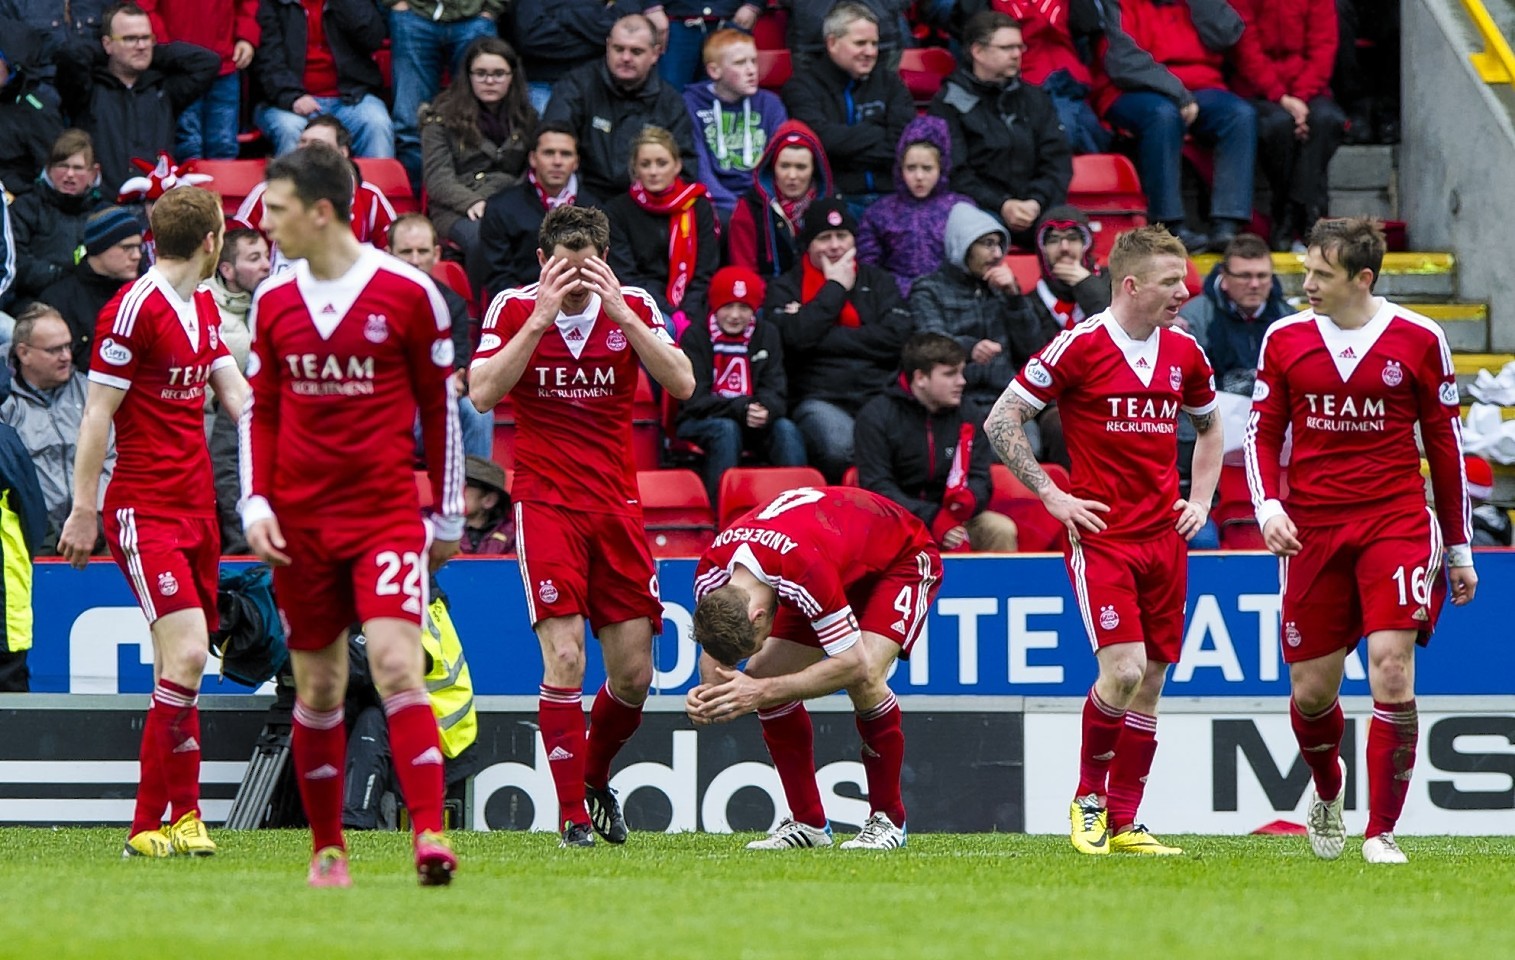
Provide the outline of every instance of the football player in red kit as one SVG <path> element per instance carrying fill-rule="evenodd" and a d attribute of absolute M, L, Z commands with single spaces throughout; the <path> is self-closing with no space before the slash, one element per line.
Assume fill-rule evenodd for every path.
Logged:
<path fill-rule="evenodd" d="M 1316 787 L 1306 819 L 1311 848 L 1318 857 L 1335 860 L 1344 851 L 1344 764 L 1338 757 L 1345 721 L 1338 697 L 1347 654 L 1367 636 L 1368 678 L 1375 705 L 1367 740 L 1368 818 L 1362 852 L 1368 863 L 1406 863 L 1393 835 L 1412 776 L 1418 740 L 1418 721 L 1414 696 L 1414 650 L 1430 638 L 1446 591 L 1442 568 L 1445 561 L 1454 605 L 1471 602 L 1478 584 L 1471 549 L 1470 508 L 1461 447 L 1459 398 L 1449 347 L 1438 324 L 1372 293 L 1387 248 L 1380 226 L 1362 218 L 1318 221 L 1308 240 L 1303 288 L 1311 309 L 1276 322 L 1264 337 L 1245 449 L 1251 495 L 1267 547 L 1281 558 L 1283 656 L 1290 668 L 1292 726 Z M 1280 463 L 1285 431 L 1293 427 L 1287 500 L 1281 500 Z M 1435 509 L 1427 508 L 1416 427 L 1430 468 Z"/>
<path fill-rule="evenodd" d="M 248 387 L 220 336 L 220 316 L 211 294 L 198 289 L 218 262 L 225 227 L 218 195 L 193 186 L 166 192 L 154 207 L 150 220 L 158 248 L 157 264 L 111 299 L 98 316 L 88 395 L 79 434 L 74 471 L 73 507 L 60 536 L 59 553 L 82 570 L 96 543 L 98 486 L 110 428 L 114 420 L 118 461 L 106 493 L 104 527 L 112 556 L 125 574 L 151 627 L 155 686 L 140 749 L 140 781 L 125 856 L 213 855 L 216 848 L 199 816 L 200 726 L 196 703 L 208 649 L 208 634 L 219 625 L 216 606 L 220 543 L 203 411 L 207 383 L 233 416 L 241 412 Z M 169 807 L 170 825 L 163 827 L 164 808 Z"/>
<path fill-rule="evenodd" d="M 907 658 L 939 589 L 943 568 L 933 537 L 917 517 L 893 501 L 859 487 L 795 488 L 741 517 L 715 538 L 696 568 L 693 636 L 702 648 L 702 684 L 689 692 L 686 709 L 696 723 L 724 722 L 756 710 L 791 812 L 768 837 L 748 844 L 750 850 L 829 846 L 833 840 L 815 777 L 812 725 L 802 701 L 846 689 L 855 707 L 871 811 L 858 836 L 841 844 L 844 849 L 893 849 L 906 845 L 906 820 L 901 788 L 904 742 L 899 705 L 886 680 L 895 658 Z"/>
<path fill-rule="evenodd" d="M 602 211 L 565 205 L 547 212 L 539 231 L 540 282 L 499 293 L 490 306 L 471 365 L 470 397 L 479 411 L 491 410 L 508 395 L 517 417 L 514 484 L 518 560 L 530 617 L 545 663 L 539 703 L 540 728 L 558 798 L 562 847 L 592 847 L 595 833 L 614 845 L 626 842 L 628 828 L 608 779 L 611 760 L 639 726 L 652 674 L 652 636 L 661 629 L 662 609 L 654 564 L 645 537 L 632 446 L 632 409 L 641 366 L 674 398 L 688 399 L 695 383 L 689 359 L 672 343 L 652 296 L 638 287 L 623 287 L 606 262 L 610 227 Z M 586 617 L 601 645 L 608 679 L 595 696 L 586 737 L 582 703 Z"/>
<path fill-rule="evenodd" d="M 1083 708 L 1079 783 L 1070 811 L 1072 844 L 1083 854 L 1175 855 L 1183 851 L 1159 842 L 1136 818 L 1156 749 L 1157 706 L 1170 664 L 1180 659 L 1187 581 L 1187 541 L 1204 525 L 1220 473 L 1223 445 L 1211 366 L 1196 340 L 1173 326 L 1186 292 L 1187 251 L 1160 225 L 1132 230 L 1118 236 L 1108 263 L 1114 294 L 1111 307 L 1063 332 L 1027 363 L 991 411 L 985 429 L 999 456 L 1069 530 L 1066 566 L 1100 672 Z M 1059 491 L 1036 462 L 1021 425 L 1057 401 L 1072 462 L 1072 492 Z M 1197 429 L 1190 499 L 1181 499 L 1177 469 L 1177 417 L 1182 410 Z"/>
<path fill-rule="evenodd" d="M 270 237 L 298 264 L 259 287 L 248 319 L 254 335 L 248 370 L 252 395 L 242 414 L 243 521 L 252 550 L 274 567 L 274 593 L 286 622 L 296 683 L 292 746 L 296 777 L 312 833 L 314 855 L 308 880 L 314 887 L 350 884 L 341 819 L 345 741 L 343 702 L 347 679 L 347 629 L 362 622 L 373 678 L 384 704 L 395 768 L 414 827 L 415 864 L 422 885 L 447 884 L 457 863 L 442 832 L 443 754 L 423 677 L 420 627 L 427 574 L 456 553 L 463 526 L 463 463 L 460 428 L 448 384 L 453 364 L 449 311 L 432 281 L 411 266 L 355 240 L 349 227 L 353 186 L 351 163 L 330 149 L 308 146 L 269 163 L 264 203 Z M 436 513 L 423 522 L 413 476 L 414 425 L 419 414 Z"/>

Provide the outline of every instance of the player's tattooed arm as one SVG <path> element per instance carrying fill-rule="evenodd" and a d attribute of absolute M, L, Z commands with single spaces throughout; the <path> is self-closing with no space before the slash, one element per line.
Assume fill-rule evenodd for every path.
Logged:
<path fill-rule="evenodd" d="M 1027 487 L 1038 494 L 1053 486 L 1052 481 L 1037 461 L 1024 429 L 1024 423 L 1036 417 L 1037 411 L 1007 387 L 996 403 L 985 421 L 985 431 L 996 454 Z"/>
<path fill-rule="evenodd" d="M 1218 484 L 1224 451 L 1223 426 L 1217 409 L 1204 413 L 1190 413 L 1190 418 L 1198 436 L 1193 451 L 1191 473 L 1190 502 L 1200 505 L 1207 514 Z"/>
<path fill-rule="evenodd" d="M 1204 434 L 1208 432 L 1220 423 L 1217 409 L 1203 414 L 1188 414 L 1197 434 Z"/>

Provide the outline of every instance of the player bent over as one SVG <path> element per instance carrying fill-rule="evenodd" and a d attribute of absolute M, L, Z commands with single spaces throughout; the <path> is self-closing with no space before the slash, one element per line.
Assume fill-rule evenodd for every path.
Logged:
<path fill-rule="evenodd" d="M 1284 658 L 1290 669 L 1292 726 L 1316 787 L 1306 819 L 1311 848 L 1319 858 L 1336 859 L 1346 843 L 1342 814 L 1345 765 L 1338 756 L 1345 723 L 1338 697 L 1346 655 L 1366 636 L 1369 681 L 1374 703 L 1366 750 L 1369 814 L 1361 853 L 1368 863 L 1406 863 L 1393 835 L 1413 772 L 1419 734 L 1414 689 L 1415 645 L 1427 643 L 1445 597 L 1443 543 L 1454 605 L 1470 603 L 1478 586 L 1471 549 L 1471 516 L 1460 439 L 1459 400 L 1449 348 L 1438 324 L 1372 293 L 1386 249 L 1380 226 L 1366 219 L 1319 220 L 1308 238 L 1304 287 L 1311 309 L 1276 322 L 1264 337 L 1245 452 L 1252 498 L 1268 549 L 1280 556 Z M 1280 502 L 1280 453 L 1288 427 L 1294 438 L 1287 501 Z M 1435 510 L 1427 508 L 1416 439 L 1417 425 L 1430 469 Z"/>
<path fill-rule="evenodd" d="M 1072 844 L 1084 854 L 1178 855 L 1182 850 L 1159 842 L 1136 817 L 1156 751 L 1157 707 L 1168 669 L 1181 655 L 1187 579 L 1187 541 L 1204 525 L 1220 471 L 1223 445 L 1211 366 L 1195 339 L 1172 327 L 1186 292 L 1187 252 L 1160 224 L 1119 235 L 1108 260 L 1114 295 L 1111 307 L 1062 333 L 1026 364 L 998 401 L 986 421 L 986 432 L 1000 457 L 1069 530 L 1065 560 L 1077 603 L 1098 662 L 1098 676 L 1083 708 L 1079 782 L 1070 811 Z M 1058 402 L 1072 464 L 1072 493 L 1060 491 L 1036 462 L 1022 426 L 1053 401 Z M 1190 500 L 1179 497 L 1176 424 L 1180 409 L 1190 417 L 1197 431 Z"/>
<path fill-rule="evenodd" d="M 420 627 L 428 566 L 435 570 L 457 551 L 463 523 L 463 460 L 457 411 L 448 383 L 453 360 L 449 312 L 434 283 L 414 268 L 355 240 L 349 228 L 353 187 L 351 163 L 333 150 L 312 145 L 275 160 L 268 165 L 264 224 L 282 251 L 299 262 L 259 288 L 248 319 L 254 335 L 248 369 L 253 396 L 241 416 L 243 519 L 251 549 L 273 566 L 275 595 L 286 623 L 296 683 L 292 748 L 297 783 L 311 828 L 314 853 L 308 881 L 313 887 L 350 885 L 341 821 L 345 748 L 343 704 L 347 682 L 347 626 L 362 622 L 373 680 L 382 698 L 397 777 L 414 825 L 414 860 L 421 885 L 447 884 L 458 863 L 443 834 L 443 753 L 424 681 Z M 412 467 L 418 413 L 436 510 L 429 524 L 421 518 Z"/>
<path fill-rule="evenodd" d="M 83 569 L 96 543 L 98 483 L 113 420 L 119 459 L 105 497 L 105 530 L 111 554 L 125 575 L 151 627 L 155 686 L 140 749 L 140 781 L 125 856 L 214 855 L 216 848 L 199 816 L 200 728 L 197 701 L 211 631 L 219 624 L 216 605 L 220 544 L 203 412 L 207 382 L 233 416 L 242 409 L 248 387 L 220 336 L 220 318 L 212 294 L 197 289 L 217 264 L 225 227 L 218 195 L 192 186 L 166 192 L 154 207 L 150 222 L 157 245 L 157 264 L 111 299 L 99 315 L 74 468 L 73 507 L 60 535 L 59 553 L 78 569 Z M 166 806 L 172 823 L 162 826 Z"/>
<path fill-rule="evenodd" d="M 610 762 L 639 727 L 652 675 L 652 636 L 661 631 L 662 609 L 654 564 L 646 540 L 632 448 L 632 417 L 640 365 L 673 396 L 687 400 L 695 387 L 690 361 L 671 341 L 652 297 L 638 287 L 622 287 L 607 263 L 610 224 L 603 213 L 593 208 L 566 206 L 550 210 L 539 229 L 540 282 L 500 293 L 491 304 L 471 366 L 470 397 L 480 411 L 492 410 L 508 394 L 518 418 L 512 497 L 516 505 L 517 553 L 529 614 L 544 659 L 538 718 L 559 805 L 560 846 L 592 847 L 595 833 L 614 845 L 627 841 L 627 826 L 609 780 Z M 586 735 L 582 703 L 586 618 L 601 643 L 607 678 L 595 698 Z"/>
<path fill-rule="evenodd" d="M 857 487 L 795 488 L 737 519 L 704 553 L 696 569 L 693 635 L 702 648 L 702 684 L 690 690 L 685 707 L 696 724 L 723 722 L 756 711 L 791 812 L 768 837 L 748 844 L 750 850 L 829 846 L 833 840 L 816 781 L 812 724 L 802 701 L 846 690 L 856 712 L 871 813 L 857 837 L 840 845 L 845 849 L 892 849 L 906 845 L 906 814 L 900 786 L 905 744 L 900 707 L 885 678 L 896 658 L 908 658 L 941 584 L 942 565 L 934 540 L 920 520 L 893 501 Z"/>

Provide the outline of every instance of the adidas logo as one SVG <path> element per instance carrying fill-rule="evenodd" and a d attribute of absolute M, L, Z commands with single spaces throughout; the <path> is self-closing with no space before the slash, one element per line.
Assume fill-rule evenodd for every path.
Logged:
<path fill-rule="evenodd" d="M 176 754 L 199 751 L 201 748 L 196 738 L 190 737 L 174 748 L 172 752 Z"/>
<path fill-rule="evenodd" d="M 584 333 L 579 328 L 572 328 L 565 335 L 565 340 L 572 341 L 582 341 L 585 337 Z"/>
<path fill-rule="evenodd" d="M 905 620 L 902 618 L 892 624 L 891 629 L 897 633 L 902 634 L 906 634 L 908 631 L 908 626 Z"/>
<path fill-rule="evenodd" d="M 1356 359 L 1356 355 L 1353 349 L 1349 346 L 1337 355 L 1339 359 Z"/>
<path fill-rule="evenodd" d="M 1147 368 L 1149 365 L 1145 358 L 1139 358 L 1136 364 L 1137 368 Z"/>
<path fill-rule="evenodd" d="M 568 760 L 573 758 L 573 754 L 566 750 L 560 746 L 555 746 L 548 756 L 549 762 Z"/>
<path fill-rule="evenodd" d="M 340 771 L 330 764 L 324 764 L 305 774 L 305 779 L 310 780 L 319 780 L 335 778 L 340 775 Z"/>
<path fill-rule="evenodd" d="M 320 312 L 324 315 L 328 315 L 335 314 L 336 312 L 334 305 L 330 303 L 327 303 Z"/>
<path fill-rule="evenodd" d="M 429 748 L 415 758 L 412 762 L 412 766 L 417 766 L 431 764 L 442 765 L 444 762 L 443 755 L 438 747 L 434 746 Z"/>

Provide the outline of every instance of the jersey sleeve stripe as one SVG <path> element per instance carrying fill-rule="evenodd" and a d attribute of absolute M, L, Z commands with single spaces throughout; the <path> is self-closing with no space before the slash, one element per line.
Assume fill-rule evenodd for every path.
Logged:
<path fill-rule="evenodd" d="M 1260 414 L 1255 405 L 1249 416 L 1243 446 L 1245 474 L 1254 511 L 1261 507 L 1266 498 L 1264 490 L 1256 440 L 1258 432 Z"/>
<path fill-rule="evenodd" d="M 537 282 L 523 287 L 506 289 L 497 294 L 491 303 L 486 313 L 481 329 L 490 330 L 496 326 L 508 302 L 517 299 L 534 300 L 538 286 Z"/>
<path fill-rule="evenodd" d="M 124 391 L 130 390 L 132 381 L 94 370 L 90 370 L 87 380 Z"/>
<path fill-rule="evenodd" d="M 1079 337 L 1092 333 L 1099 328 L 1101 314 L 1085 320 L 1062 332 L 1049 344 L 1045 347 L 1040 355 L 1043 363 L 1049 366 L 1055 365 L 1061 357 Z"/>
<path fill-rule="evenodd" d="M 697 579 L 695 583 L 695 597 L 697 602 L 710 593 L 728 583 L 730 579 L 730 572 L 722 567 L 716 566 Z"/>
<path fill-rule="evenodd" d="M 1009 385 L 1010 389 L 1015 396 L 1039 412 L 1044 409 L 1047 402 L 1039 398 L 1034 395 L 1016 380 L 1012 380 Z"/>
<path fill-rule="evenodd" d="M 228 355 L 227 356 L 219 357 L 212 362 L 211 367 L 211 374 L 223 369 L 236 366 L 236 358 L 232 356 Z"/>
<path fill-rule="evenodd" d="M 150 277 L 144 276 L 135 280 L 118 305 L 117 312 L 112 324 L 112 333 L 118 336 L 130 338 L 133 333 L 137 317 L 147 297 L 154 291 L 155 287 Z"/>
<path fill-rule="evenodd" d="M 1218 399 L 1212 399 L 1209 403 L 1198 407 L 1182 406 L 1181 409 L 1187 413 L 1198 416 L 1208 414 L 1214 411 L 1218 406 Z"/>
<path fill-rule="evenodd" d="M 664 328 L 666 333 L 667 320 L 661 312 L 655 299 L 644 289 L 636 286 L 626 286 L 622 288 L 622 298 L 635 297 L 645 304 L 649 311 L 655 327 Z"/>
<path fill-rule="evenodd" d="M 774 583 L 777 593 L 781 599 L 786 599 L 795 604 L 803 615 L 808 619 L 812 619 L 820 615 L 822 607 L 809 592 L 799 585 L 783 579 L 777 579 Z"/>
<path fill-rule="evenodd" d="M 251 438 L 255 403 L 253 390 L 248 390 L 246 394 L 237 424 L 239 445 L 238 470 L 239 482 L 241 490 L 240 501 L 244 502 L 255 494 L 253 471 L 253 456 Z"/>

